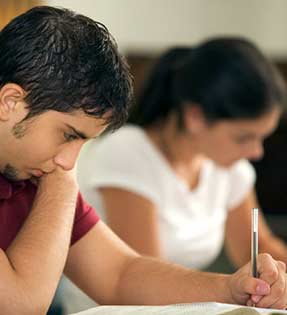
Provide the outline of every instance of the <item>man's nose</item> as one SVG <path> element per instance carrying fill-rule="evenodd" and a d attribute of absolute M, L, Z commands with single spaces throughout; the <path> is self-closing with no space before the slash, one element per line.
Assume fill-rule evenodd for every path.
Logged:
<path fill-rule="evenodd" d="M 78 142 L 70 143 L 66 144 L 64 148 L 55 156 L 54 160 L 55 164 L 56 164 L 61 167 L 65 170 L 70 170 L 74 168 L 76 161 L 83 143 L 76 141 Z"/>

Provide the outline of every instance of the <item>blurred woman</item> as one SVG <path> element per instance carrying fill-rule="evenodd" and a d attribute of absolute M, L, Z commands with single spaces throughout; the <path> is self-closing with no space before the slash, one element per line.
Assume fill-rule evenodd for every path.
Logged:
<path fill-rule="evenodd" d="M 251 209 L 258 206 L 254 191 L 255 171 L 247 159 L 256 160 L 263 156 L 263 140 L 274 131 L 283 108 L 285 89 L 283 81 L 277 70 L 253 44 L 242 38 L 216 38 L 191 48 L 173 48 L 161 56 L 151 72 L 129 124 L 118 131 L 86 146 L 79 161 L 79 184 L 86 199 L 97 208 L 114 231 L 133 248 L 143 254 L 161 257 L 194 268 L 204 268 L 213 262 L 221 250 L 225 239 L 227 252 L 235 265 L 240 266 L 250 258 L 250 219 Z M 287 249 L 284 243 L 273 235 L 260 213 L 259 228 L 259 250 L 268 252 L 277 259 L 287 262 Z"/>

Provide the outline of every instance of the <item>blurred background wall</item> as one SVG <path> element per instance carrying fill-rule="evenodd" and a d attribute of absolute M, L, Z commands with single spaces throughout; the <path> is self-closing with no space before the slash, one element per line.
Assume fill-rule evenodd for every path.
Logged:
<path fill-rule="evenodd" d="M 287 1 L 283 0 L 170 0 L 147 0 L 143 1 L 127 0 L 46 0 L 46 4 L 67 7 L 91 17 L 102 22 L 107 26 L 118 42 L 121 49 L 130 52 L 154 52 L 175 44 L 191 44 L 210 36 L 221 34 L 238 34 L 246 36 L 255 42 L 270 55 L 278 57 L 285 57 L 287 50 L 287 42 L 286 38 L 287 26 L 286 14 L 287 10 Z"/>
<path fill-rule="evenodd" d="M 0 0 L 0 29 L 4 27 L 12 18 L 26 11 L 36 5 L 42 4 L 41 3 L 41 1 L 33 0 L 19 0 L 21 1 L 15 0 Z"/>

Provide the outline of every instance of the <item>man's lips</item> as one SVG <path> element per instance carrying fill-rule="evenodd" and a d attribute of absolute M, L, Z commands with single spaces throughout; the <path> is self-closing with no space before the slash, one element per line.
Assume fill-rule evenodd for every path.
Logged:
<path fill-rule="evenodd" d="M 39 170 L 33 170 L 32 175 L 36 177 L 40 177 L 45 173 L 43 171 Z"/>

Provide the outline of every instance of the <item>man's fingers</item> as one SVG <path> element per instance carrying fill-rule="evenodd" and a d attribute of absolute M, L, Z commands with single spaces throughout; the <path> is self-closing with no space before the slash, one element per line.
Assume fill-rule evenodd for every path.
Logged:
<path fill-rule="evenodd" d="M 256 306 L 261 307 L 268 308 L 272 307 L 273 308 L 279 308 L 286 307 L 287 299 L 286 284 L 286 280 L 285 267 L 282 266 L 284 265 L 278 265 L 278 269 L 282 269 L 278 271 L 278 275 L 277 279 L 271 287 L 270 294 L 266 296 L 264 296 L 257 304 L 256 302 Z"/>
<path fill-rule="evenodd" d="M 279 272 L 278 267 L 279 269 L 277 262 L 273 259 L 271 255 L 267 254 L 260 254 L 258 257 L 258 271 L 260 275 L 260 279 L 261 279 L 267 282 L 267 283 L 271 285 L 277 280 Z"/>
<path fill-rule="evenodd" d="M 266 295 L 270 293 L 270 286 L 264 281 L 260 279 L 256 278 L 247 277 L 241 282 L 241 286 L 240 290 L 249 294 L 252 296 L 262 296 Z"/>
<path fill-rule="evenodd" d="M 285 263 L 281 261 L 277 261 L 277 265 L 280 271 L 281 271 L 285 273 L 286 273 L 286 264 Z"/>

